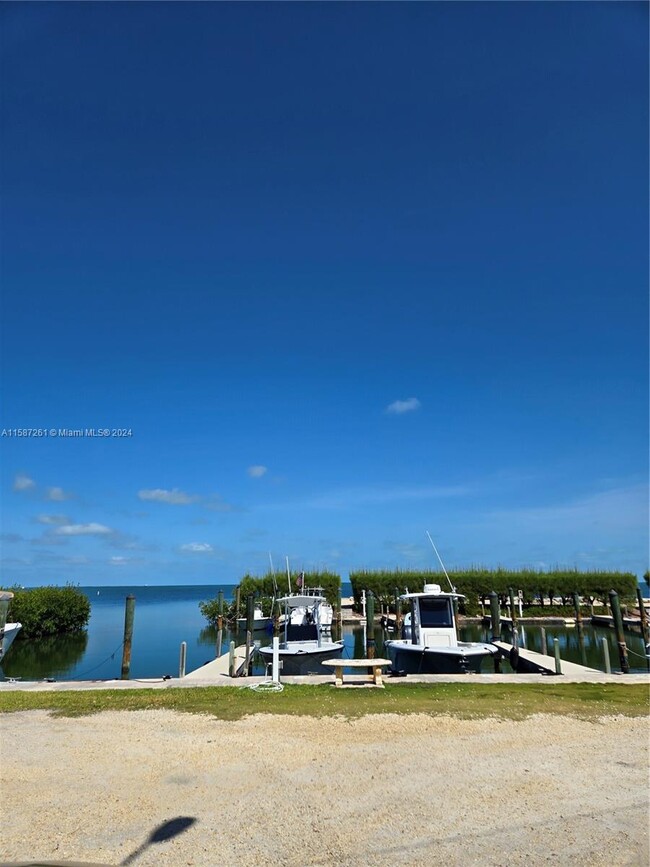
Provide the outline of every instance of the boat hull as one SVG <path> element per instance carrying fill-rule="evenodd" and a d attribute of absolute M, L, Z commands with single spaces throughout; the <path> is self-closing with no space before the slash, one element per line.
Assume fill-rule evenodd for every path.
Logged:
<path fill-rule="evenodd" d="M 331 669 L 320 665 L 323 660 L 339 657 L 343 652 L 344 646 L 342 642 L 322 642 L 320 648 L 316 642 L 291 642 L 289 647 L 279 647 L 279 658 L 282 664 L 281 674 L 287 676 L 317 674 L 331 674 Z M 273 647 L 258 648 L 260 654 L 266 663 L 272 663 Z"/>
<path fill-rule="evenodd" d="M 404 672 L 408 674 L 460 674 L 472 672 L 479 673 L 485 659 L 497 655 L 499 651 L 496 647 L 485 644 L 461 643 L 455 647 L 426 647 L 403 641 L 387 641 L 384 646 L 394 671 Z"/>
<path fill-rule="evenodd" d="M 8 651 L 13 641 L 22 627 L 20 623 L 6 623 L 4 629 L 0 630 L 0 661 L 2 660 Z"/>
<path fill-rule="evenodd" d="M 258 618 L 253 621 L 253 632 L 263 632 L 268 630 L 272 621 L 270 617 L 266 617 L 262 618 Z M 245 632 L 247 627 L 247 622 L 246 618 L 240 618 L 237 622 L 239 631 Z"/>

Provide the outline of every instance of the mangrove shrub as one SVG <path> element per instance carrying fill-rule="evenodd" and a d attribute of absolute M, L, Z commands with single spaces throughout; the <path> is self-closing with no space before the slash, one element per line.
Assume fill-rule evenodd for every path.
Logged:
<path fill-rule="evenodd" d="M 48 586 L 28 589 L 12 588 L 15 597 L 9 603 L 8 621 L 22 623 L 22 629 L 19 638 L 31 638 L 80 632 L 86 628 L 90 617 L 90 602 L 87 596 L 71 584 L 64 587 Z"/>

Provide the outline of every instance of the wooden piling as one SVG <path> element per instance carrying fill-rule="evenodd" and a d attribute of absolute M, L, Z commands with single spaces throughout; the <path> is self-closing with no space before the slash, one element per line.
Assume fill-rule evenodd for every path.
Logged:
<path fill-rule="evenodd" d="M 575 613 L 576 624 L 580 627 L 582 626 L 582 614 L 580 604 L 580 597 L 578 593 L 574 591 L 573 596 L 574 609 Z"/>
<path fill-rule="evenodd" d="M 548 655 L 548 649 L 547 642 L 546 631 L 545 627 L 541 626 L 540 628 L 541 638 L 541 651 L 544 655 Z"/>
<path fill-rule="evenodd" d="M 492 636 L 491 637 L 492 641 L 500 640 L 501 636 L 501 619 L 498 594 L 493 590 L 489 595 L 490 603 Z"/>
<path fill-rule="evenodd" d="M 252 634 L 253 634 L 251 630 L 247 630 L 246 635 L 246 649 L 245 664 L 243 667 L 243 671 L 245 676 L 249 676 L 252 663 L 252 653 L 253 645 Z"/>
<path fill-rule="evenodd" d="M 367 594 L 366 603 L 367 629 L 366 650 L 367 658 L 372 659 L 375 655 L 374 622 L 374 594 L 371 592 Z"/>
<path fill-rule="evenodd" d="M 397 637 L 401 636 L 402 618 L 401 604 L 401 600 L 398 588 L 394 588 L 395 606 L 395 630 Z"/>
<path fill-rule="evenodd" d="M 491 620 L 492 641 L 499 641 L 501 637 L 501 626 L 499 602 L 499 598 L 496 592 L 492 591 L 489 595 L 490 602 Z M 501 667 L 501 659 L 500 654 L 495 654 L 493 657 L 494 669 L 495 673 L 500 673 Z"/>
<path fill-rule="evenodd" d="M 125 616 L 122 663 L 121 670 L 121 679 L 129 679 L 131 658 L 134 616 L 135 602 L 135 597 L 130 594 L 126 597 L 125 604 Z"/>
<path fill-rule="evenodd" d="M 637 599 L 639 608 L 642 634 L 643 640 L 646 647 L 650 642 L 650 630 L 648 624 L 648 618 L 645 609 L 644 600 L 641 588 L 637 585 Z"/>
<path fill-rule="evenodd" d="M 620 663 L 622 673 L 629 673 L 629 664 L 623 628 L 623 622 L 621 614 L 619 597 L 616 591 L 610 590 L 609 596 L 618 647 Z"/>
<path fill-rule="evenodd" d="M 510 611 L 512 623 L 513 633 L 516 628 L 517 624 L 517 615 L 515 603 L 514 590 L 511 586 L 508 589 L 509 597 Z"/>
<path fill-rule="evenodd" d="M 254 598 L 253 594 L 248 594 L 246 601 L 246 631 L 252 633 L 254 630 Z"/>
<path fill-rule="evenodd" d="M 240 588 L 238 585 L 236 589 L 235 602 L 235 630 L 237 634 L 239 631 L 240 606 L 241 600 L 241 593 Z"/>
<path fill-rule="evenodd" d="M 217 635 L 216 658 L 221 657 L 223 634 L 223 620 L 224 600 L 223 591 L 219 590 L 218 595 L 218 600 Z"/>

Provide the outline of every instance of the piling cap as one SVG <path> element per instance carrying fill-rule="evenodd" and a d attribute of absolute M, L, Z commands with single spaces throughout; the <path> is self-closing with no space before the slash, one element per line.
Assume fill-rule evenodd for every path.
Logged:
<path fill-rule="evenodd" d="M 423 590 L 424 593 L 428 593 L 432 594 L 437 595 L 441 593 L 441 589 L 440 585 L 436 584 L 425 584 Z"/>

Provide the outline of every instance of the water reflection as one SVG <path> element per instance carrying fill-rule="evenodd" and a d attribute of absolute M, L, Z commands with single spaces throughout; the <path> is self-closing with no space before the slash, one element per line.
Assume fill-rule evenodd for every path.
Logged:
<path fill-rule="evenodd" d="M 32 680 L 52 677 L 56 678 L 68 674 L 81 662 L 89 642 L 87 632 L 61 636 L 50 636 L 38 639 L 16 639 L 3 662 L 2 670 L 6 678 L 19 677 L 25 680 Z"/>

